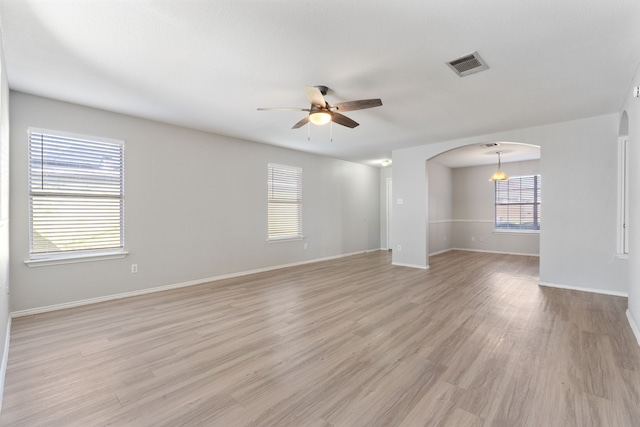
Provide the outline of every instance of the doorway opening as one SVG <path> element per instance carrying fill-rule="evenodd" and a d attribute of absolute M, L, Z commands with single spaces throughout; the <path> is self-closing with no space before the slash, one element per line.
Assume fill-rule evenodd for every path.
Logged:
<path fill-rule="evenodd" d="M 526 184 L 530 181 L 538 186 L 541 182 L 540 171 L 541 150 L 539 146 L 502 141 L 464 146 L 438 154 L 426 161 L 427 197 L 428 257 L 453 250 L 461 250 L 539 256 L 541 231 L 524 227 L 496 227 L 497 219 L 506 213 L 514 217 L 506 223 L 525 224 L 529 216 L 538 215 L 541 209 L 541 204 L 536 205 L 528 200 L 530 191 Z M 498 168 L 498 151 L 501 155 L 501 169 L 514 181 L 506 186 L 509 193 L 506 199 L 514 201 L 505 208 L 496 197 L 496 184 L 488 180 Z M 522 199 L 515 200 L 517 191 Z"/>

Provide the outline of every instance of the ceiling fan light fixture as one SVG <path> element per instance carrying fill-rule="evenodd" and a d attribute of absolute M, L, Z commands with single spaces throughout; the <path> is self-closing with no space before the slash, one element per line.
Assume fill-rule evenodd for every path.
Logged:
<path fill-rule="evenodd" d="M 501 181 L 508 180 L 509 178 L 505 173 L 501 171 L 501 152 L 499 151 L 495 153 L 498 155 L 498 170 L 490 177 L 489 181 L 493 182 L 497 181 Z"/>
<path fill-rule="evenodd" d="M 316 111 L 318 112 L 313 112 L 309 114 L 309 121 L 314 124 L 317 125 L 324 125 L 330 122 L 331 120 L 331 114 L 325 111 Z"/>

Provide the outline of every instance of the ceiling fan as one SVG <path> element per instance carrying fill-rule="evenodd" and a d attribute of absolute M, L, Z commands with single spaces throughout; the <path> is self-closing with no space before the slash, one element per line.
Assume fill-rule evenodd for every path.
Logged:
<path fill-rule="evenodd" d="M 351 128 L 354 128 L 360 124 L 340 113 L 344 112 L 358 110 L 382 106 L 382 99 L 371 99 L 341 102 L 333 105 L 327 103 L 324 97 L 328 91 L 327 86 L 305 86 L 304 90 L 308 100 L 311 104 L 310 108 L 257 108 L 261 111 L 305 111 L 310 113 L 295 124 L 291 129 L 296 129 L 301 127 L 310 122 L 317 125 L 323 125 L 331 121 L 337 124 Z"/>

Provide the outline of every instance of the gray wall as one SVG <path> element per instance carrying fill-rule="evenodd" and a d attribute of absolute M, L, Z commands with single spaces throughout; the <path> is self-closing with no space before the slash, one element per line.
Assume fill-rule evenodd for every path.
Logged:
<path fill-rule="evenodd" d="M 431 255 L 455 249 L 534 255 L 539 255 L 539 233 L 494 232 L 494 185 L 488 181 L 488 177 L 495 171 L 495 165 L 458 168 L 450 168 L 439 163 L 436 158 L 427 161 L 428 186 L 428 214 L 429 254 Z M 532 175 L 539 173 L 539 160 L 533 161 L 504 163 L 502 169 L 510 176 Z"/>
<path fill-rule="evenodd" d="M 463 249 L 518 254 L 539 255 L 539 233 L 510 232 L 494 232 L 494 184 L 487 180 L 495 171 L 496 165 L 486 165 L 453 169 L 453 216 L 454 220 L 453 247 Z M 539 160 L 532 161 L 503 163 L 502 169 L 507 175 L 513 177 L 539 174 Z"/>
<path fill-rule="evenodd" d="M 0 406 L 2 399 L 2 392 L 4 385 L 4 377 L 7 360 L 8 341 L 6 339 L 9 333 L 9 267 L 10 261 L 9 238 L 9 134 L 9 90 L 5 71 L 4 54 L 2 48 L 2 39 L 0 34 L 0 354 L 2 354 L 2 370 L 0 374 Z"/>
<path fill-rule="evenodd" d="M 426 160 L 446 151 L 466 145 L 504 141 L 537 145 L 541 147 L 540 173 L 544 178 L 544 225 L 540 235 L 540 282 L 553 285 L 578 288 L 623 295 L 627 293 L 627 261 L 616 257 L 616 237 L 617 149 L 618 113 L 586 119 L 431 144 L 394 151 L 394 187 L 393 246 L 402 245 L 402 251 L 393 251 L 393 264 L 427 268 L 429 255 L 427 208 Z M 397 204 L 399 198 L 403 203 Z"/>
<path fill-rule="evenodd" d="M 377 168 L 197 131 L 11 91 L 11 218 L 11 255 L 12 311 L 30 310 L 183 283 L 380 248 L 380 172 Z M 120 260 L 106 260 L 66 265 L 27 267 L 24 263 L 28 256 L 27 129 L 29 126 L 125 140 L 125 244 L 130 256 Z M 267 243 L 266 178 L 267 164 L 272 163 L 303 167 L 303 241 Z M 137 274 L 130 273 L 130 265 L 136 263 L 140 269 Z"/>
<path fill-rule="evenodd" d="M 387 183 L 388 179 L 392 179 L 392 167 L 384 167 L 380 169 L 380 244 L 381 248 L 386 250 L 391 248 L 387 248 L 387 218 Z"/>
<path fill-rule="evenodd" d="M 633 98 L 631 87 L 622 109 L 627 112 L 629 125 L 628 133 L 629 139 L 629 168 L 630 172 L 629 183 L 630 210 L 629 215 L 630 220 L 629 229 L 630 238 L 629 257 L 629 284 L 628 295 L 629 317 L 635 327 L 636 338 L 640 341 L 640 286 L 640 98 Z M 640 86 L 640 69 L 633 80 L 632 87 Z"/>
<path fill-rule="evenodd" d="M 429 248 L 430 254 L 434 254 L 444 252 L 453 248 L 453 199 L 455 191 L 453 187 L 453 178 L 452 169 L 433 161 L 428 161 L 428 207 L 429 229 Z"/>

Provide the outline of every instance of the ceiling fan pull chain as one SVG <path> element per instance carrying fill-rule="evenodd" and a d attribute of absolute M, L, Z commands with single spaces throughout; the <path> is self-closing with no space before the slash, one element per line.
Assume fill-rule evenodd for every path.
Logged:
<path fill-rule="evenodd" d="M 308 140 L 310 143 L 310 132 L 311 126 L 306 127 L 308 128 Z"/>
<path fill-rule="evenodd" d="M 333 121 L 331 121 L 330 124 L 330 142 L 333 142 L 333 138 L 332 133 L 333 128 L 332 127 Z"/>

